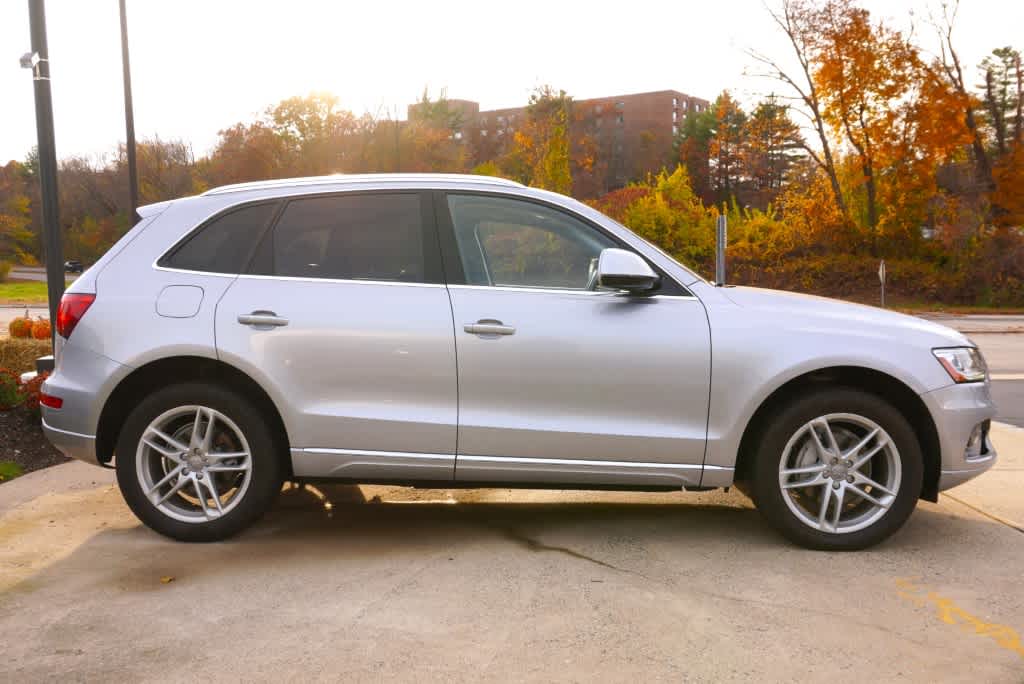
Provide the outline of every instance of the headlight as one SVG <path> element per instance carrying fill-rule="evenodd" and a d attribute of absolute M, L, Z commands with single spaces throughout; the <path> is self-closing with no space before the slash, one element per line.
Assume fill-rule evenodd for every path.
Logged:
<path fill-rule="evenodd" d="M 931 350 L 937 359 L 956 383 L 980 382 L 987 379 L 987 367 L 979 350 L 972 347 L 957 347 L 955 348 L 940 348 Z"/>

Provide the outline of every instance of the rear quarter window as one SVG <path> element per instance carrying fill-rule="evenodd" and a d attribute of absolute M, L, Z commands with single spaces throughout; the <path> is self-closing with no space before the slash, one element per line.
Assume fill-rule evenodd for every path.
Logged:
<path fill-rule="evenodd" d="M 159 262 L 160 266 L 185 270 L 216 273 L 239 274 L 245 269 L 249 256 L 275 211 L 278 203 L 263 203 L 232 210 L 215 218 L 192 234 Z"/>

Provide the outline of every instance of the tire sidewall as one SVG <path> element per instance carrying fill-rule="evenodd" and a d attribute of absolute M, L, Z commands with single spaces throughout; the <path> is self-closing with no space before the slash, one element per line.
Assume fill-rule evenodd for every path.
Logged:
<path fill-rule="evenodd" d="M 269 508 L 281 487 L 283 471 L 276 441 L 268 426 L 268 421 L 252 403 L 232 390 L 208 383 L 190 382 L 165 387 L 146 397 L 129 415 L 120 433 L 115 452 L 115 466 L 119 487 L 126 502 L 135 515 L 150 528 L 166 536 L 183 541 L 216 541 L 232 536 L 253 523 Z M 137 472 L 137 448 L 144 431 L 155 418 L 168 410 L 185 405 L 200 405 L 215 409 L 230 418 L 241 430 L 249 444 L 252 468 L 250 483 L 237 505 L 222 517 L 201 523 L 189 523 L 171 518 L 154 506 L 143 491 Z"/>
<path fill-rule="evenodd" d="M 853 388 L 834 388 L 819 390 L 799 398 L 784 406 L 769 419 L 761 432 L 755 459 L 752 487 L 752 494 L 756 505 L 774 527 L 793 542 L 809 548 L 823 550 L 857 550 L 879 543 L 897 531 L 906 521 L 912 512 L 920 495 L 923 479 L 923 460 L 919 443 L 913 428 L 899 410 L 880 397 Z M 810 420 L 832 413 L 848 413 L 860 415 L 873 421 L 883 428 L 895 443 L 902 471 L 900 486 L 893 503 L 882 517 L 866 528 L 854 532 L 839 534 L 813 529 L 799 519 L 788 507 L 779 484 L 779 466 L 784 448 L 795 433 Z"/>

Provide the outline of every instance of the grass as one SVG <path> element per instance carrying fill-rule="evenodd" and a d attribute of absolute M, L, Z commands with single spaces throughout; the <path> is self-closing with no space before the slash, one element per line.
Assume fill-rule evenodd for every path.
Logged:
<path fill-rule="evenodd" d="M 20 281 L 12 280 L 0 284 L 0 304 L 46 304 L 48 300 L 46 283 L 35 281 Z"/>
<path fill-rule="evenodd" d="M 6 461 L 0 461 L 0 482 L 11 480 L 22 474 L 23 470 L 17 463 Z"/>

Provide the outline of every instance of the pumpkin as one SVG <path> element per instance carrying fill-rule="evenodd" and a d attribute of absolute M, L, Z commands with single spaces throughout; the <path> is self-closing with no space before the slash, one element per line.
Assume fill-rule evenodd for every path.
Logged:
<path fill-rule="evenodd" d="M 50 322 L 44 318 L 39 318 L 31 325 L 31 336 L 35 339 L 45 340 L 50 339 L 52 334 Z"/>
<path fill-rule="evenodd" d="M 26 316 L 24 317 L 19 317 L 12 320 L 9 325 L 9 332 L 12 338 L 27 338 L 31 336 L 33 324 L 32 320 Z"/>

